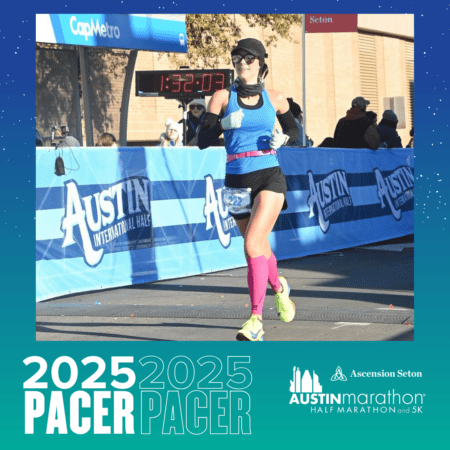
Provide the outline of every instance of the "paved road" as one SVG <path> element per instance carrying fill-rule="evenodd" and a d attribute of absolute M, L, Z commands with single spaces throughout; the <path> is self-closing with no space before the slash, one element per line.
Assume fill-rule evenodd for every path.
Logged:
<path fill-rule="evenodd" d="M 296 303 L 296 319 L 288 325 L 277 319 L 274 295 L 268 289 L 263 316 L 266 341 L 409 341 L 414 339 L 414 251 L 413 235 L 387 242 L 278 262 L 279 271 L 291 285 L 291 299 Z M 250 314 L 246 267 L 226 271 L 173 280 L 157 282 L 62 297 L 37 304 L 36 319 L 36 340 L 44 341 L 235 341 L 235 335 Z"/>

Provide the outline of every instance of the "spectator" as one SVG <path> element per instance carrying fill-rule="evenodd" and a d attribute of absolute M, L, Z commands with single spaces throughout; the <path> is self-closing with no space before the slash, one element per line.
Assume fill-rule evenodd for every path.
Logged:
<path fill-rule="evenodd" d="M 36 130 L 36 147 L 42 147 L 44 146 L 42 137 L 41 137 L 40 133 Z"/>
<path fill-rule="evenodd" d="M 110 133 L 103 133 L 99 139 L 95 146 L 112 147 L 118 147 L 119 145 L 114 135 Z"/>
<path fill-rule="evenodd" d="M 189 110 L 187 114 L 186 131 L 186 138 L 187 146 L 197 146 L 198 140 L 198 133 L 201 125 L 205 117 L 206 111 L 206 103 L 204 99 L 193 99 L 188 105 Z M 217 138 L 212 144 L 212 146 L 219 146 L 219 139 Z M 182 125 L 183 120 L 178 122 Z"/>
<path fill-rule="evenodd" d="M 334 139 L 330 137 L 328 137 L 324 139 L 324 141 L 317 147 L 331 148 L 335 147 L 334 143 Z"/>
<path fill-rule="evenodd" d="M 172 146 L 177 147 L 182 146 L 182 139 L 183 141 L 182 132 L 182 124 L 176 123 L 170 118 L 168 118 L 165 123 L 166 127 L 166 131 L 160 135 L 160 142 L 161 140 L 160 147 L 167 147 Z"/>
<path fill-rule="evenodd" d="M 58 148 L 63 147 L 80 147 L 80 143 L 79 142 L 75 137 L 67 135 L 66 133 L 62 134 L 61 130 L 58 126 L 55 130 L 55 135 L 58 139 L 59 137 L 59 142 L 57 142 L 57 146 Z"/>
<path fill-rule="evenodd" d="M 371 111 L 367 111 L 366 114 L 367 117 L 376 125 L 377 125 L 377 114 L 375 112 Z"/>
<path fill-rule="evenodd" d="M 410 134 L 411 138 L 407 146 L 405 147 L 408 148 L 414 148 L 414 127 L 412 127 L 411 131 L 410 129 Z"/>
<path fill-rule="evenodd" d="M 295 119 L 295 121 L 299 130 L 299 137 L 289 146 L 303 147 L 303 119 L 301 107 L 295 102 L 294 102 L 292 98 L 287 98 L 289 105 L 291 111 Z M 311 147 L 314 142 L 306 135 L 306 147 Z"/>
<path fill-rule="evenodd" d="M 402 148 L 401 139 L 396 129 L 397 128 L 398 120 L 397 115 L 391 110 L 385 110 L 383 114 L 383 118 L 377 128 L 378 132 L 380 136 L 380 143 L 386 143 L 386 148 Z"/>
<path fill-rule="evenodd" d="M 370 118 L 366 116 L 366 108 L 370 101 L 366 100 L 362 97 L 356 97 L 352 102 L 352 107 L 347 112 L 346 117 L 340 119 L 337 124 L 334 135 L 334 139 L 335 147 L 340 148 L 367 148 L 375 150 L 379 147 L 380 139 L 376 126 Z"/>

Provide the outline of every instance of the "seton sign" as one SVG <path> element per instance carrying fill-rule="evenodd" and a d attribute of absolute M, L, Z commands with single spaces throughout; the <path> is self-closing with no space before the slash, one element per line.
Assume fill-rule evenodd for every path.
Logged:
<path fill-rule="evenodd" d="M 357 14 L 305 14 L 305 32 L 312 33 L 342 32 L 353 32 L 357 31 Z"/>

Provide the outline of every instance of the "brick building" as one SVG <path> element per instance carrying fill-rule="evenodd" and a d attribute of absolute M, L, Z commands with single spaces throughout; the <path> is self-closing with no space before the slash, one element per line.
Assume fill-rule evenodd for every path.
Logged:
<path fill-rule="evenodd" d="M 404 145 L 409 141 L 409 131 L 414 122 L 414 15 L 364 15 L 358 15 L 358 31 L 354 33 L 306 34 L 306 132 L 318 146 L 326 136 L 332 136 L 337 122 L 351 106 L 351 99 L 360 95 L 371 101 L 368 109 L 377 113 L 380 121 L 384 109 L 395 109 L 400 119 L 398 131 Z M 61 50 L 38 49 L 36 58 L 37 70 L 37 128 L 44 135 L 48 135 L 49 126 L 55 123 L 68 124 L 72 134 L 81 140 L 84 133 L 83 110 L 75 105 L 77 96 L 83 97 L 77 82 L 77 66 L 76 49 L 65 48 Z M 130 52 L 95 49 L 88 49 L 88 62 L 90 70 L 94 141 L 105 131 L 119 135 L 119 121 L 126 62 Z M 177 101 L 160 98 L 141 98 L 134 95 L 135 89 L 133 80 L 129 104 L 127 140 L 129 145 L 155 145 L 168 117 L 179 120 L 182 114 Z M 293 41 L 279 40 L 274 47 L 267 48 L 269 72 L 266 82 L 267 87 L 279 90 L 302 106 L 302 27 L 294 26 L 292 30 Z M 134 70 L 154 70 L 171 69 L 167 55 L 139 50 Z M 243 37 L 253 37 L 263 40 L 268 30 L 249 28 L 245 20 L 237 16 L 243 32 Z"/>

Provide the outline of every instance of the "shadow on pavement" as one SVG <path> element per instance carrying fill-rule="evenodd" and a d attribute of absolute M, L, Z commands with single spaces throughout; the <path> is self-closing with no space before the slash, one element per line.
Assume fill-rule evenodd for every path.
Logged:
<path fill-rule="evenodd" d="M 392 301 L 392 297 L 382 294 L 365 292 L 357 293 L 359 292 L 332 291 L 325 291 L 318 288 L 317 290 L 295 289 L 291 289 L 290 296 L 299 298 L 306 297 L 310 298 L 329 299 L 351 300 L 362 301 L 372 303 L 389 305 Z M 166 284 L 153 283 L 135 286 L 131 286 L 131 289 L 161 291 L 188 292 L 227 294 L 235 294 L 244 296 L 248 296 L 248 287 L 242 287 L 219 286 Z M 414 298 L 410 295 L 395 295 L 396 306 L 413 307 Z"/>
<path fill-rule="evenodd" d="M 171 341 L 168 339 L 164 339 L 150 338 L 139 336 L 134 336 L 123 334 L 102 333 L 90 332 L 82 330 L 73 331 L 69 330 L 59 329 L 52 329 L 37 323 L 36 326 L 36 332 L 62 334 L 72 334 L 87 336 L 105 337 L 113 339 L 119 338 L 120 339 L 131 339 L 149 341 Z M 91 324 L 66 324 L 54 323 L 60 327 L 67 326 L 67 327 L 82 326 L 91 326 Z M 100 326 L 110 326 L 110 324 L 94 324 Z"/>
<path fill-rule="evenodd" d="M 406 331 L 398 334 L 398 335 L 386 340 L 387 341 L 414 341 L 414 328 L 413 328 Z"/>
<path fill-rule="evenodd" d="M 132 328 L 136 327 L 148 329 L 156 327 L 169 328 L 173 329 L 177 328 L 208 329 L 237 330 L 239 327 L 232 326 L 196 324 L 190 323 L 173 323 L 165 322 L 154 324 L 144 323 L 140 324 L 124 323 L 88 323 L 84 322 L 68 323 L 67 324 L 54 322 L 36 322 L 36 332 L 46 333 L 67 334 L 76 334 L 90 336 L 104 337 L 114 339 L 114 338 L 131 339 L 151 341 L 176 341 L 178 340 L 151 338 L 133 335 L 95 332 L 86 331 L 89 328 L 93 328 L 112 327 L 117 328 L 121 327 Z M 58 327 L 75 328 L 76 326 L 79 330 L 59 329 L 50 328 L 51 325 L 57 325 Z M 84 326 L 86 330 L 82 330 Z"/>

